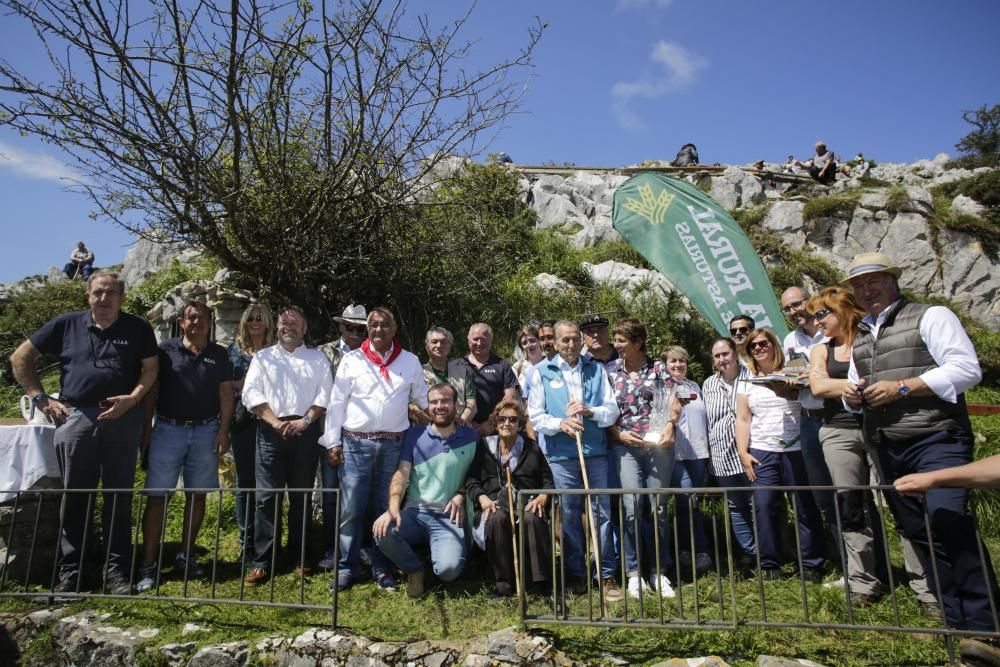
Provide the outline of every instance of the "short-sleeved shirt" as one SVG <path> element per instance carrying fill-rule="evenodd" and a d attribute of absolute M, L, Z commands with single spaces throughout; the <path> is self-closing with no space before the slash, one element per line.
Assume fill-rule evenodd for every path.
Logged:
<path fill-rule="evenodd" d="M 423 364 L 423 368 L 425 379 L 429 388 L 438 383 L 449 383 L 455 388 L 458 397 L 457 414 L 461 417 L 468 402 L 476 400 L 476 389 L 475 380 L 471 370 L 468 365 L 462 365 L 458 359 L 452 359 L 447 364 L 445 373 L 440 371 L 433 367 L 430 362 Z"/>
<path fill-rule="evenodd" d="M 502 400 L 505 389 L 519 387 L 517 379 L 510 364 L 496 355 L 490 354 L 486 363 L 479 369 L 469 361 L 467 357 L 462 357 L 455 360 L 460 365 L 471 370 L 476 388 L 477 411 L 473 421 L 481 423 L 486 421 L 497 404 Z"/>
<path fill-rule="evenodd" d="M 66 401 L 95 402 L 117 395 L 129 394 L 135 387 L 142 372 L 142 360 L 157 356 L 158 350 L 153 330 L 144 319 L 122 312 L 111 326 L 102 330 L 94 323 L 91 312 L 87 309 L 58 315 L 38 329 L 30 338 L 32 345 L 42 353 L 58 356 L 61 369 L 61 397 Z"/>
<path fill-rule="evenodd" d="M 159 359 L 159 388 L 157 400 L 157 413 L 165 417 L 176 420 L 201 420 L 213 418 L 220 413 L 219 385 L 231 381 L 234 374 L 227 350 L 215 343 L 209 343 L 197 356 L 186 348 L 179 337 L 166 340 L 160 344 Z"/>
<path fill-rule="evenodd" d="M 431 425 L 411 428 L 405 436 L 400 455 L 400 461 L 406 461 L 412 464 L 406 498 L 406 506 L 420 506 L 441 509 L 463 486 L 476 451 L 478 435 L 472 427 L 458 426 L 453 434 L 443 439 Z"/>
<path fill-rule="evenodd" d="M 783 398 L 765 385 L 753 383 L 740 379 L 737 383 L 737 393 L 748 397 L 749 407 L 752 415 L 749 447 L 765 451 L 774 452 L 797 451 L 801 449 L 800 438 L 800 421 L 801 407 L 798 400 Z"/>

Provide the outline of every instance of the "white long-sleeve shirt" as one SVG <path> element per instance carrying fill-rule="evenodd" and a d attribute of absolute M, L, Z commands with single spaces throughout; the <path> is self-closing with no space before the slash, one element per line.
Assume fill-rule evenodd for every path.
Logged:
<path fill-rule="evenodd" d="M 389 374 L 388 381 L 380 375 L 378 366 L 370 361 L 360 348 L 344 355 L 337 372 L 326 413 L 324 434 L 319 442 L 328 449 L 342 446 L 342 429 L 360 432 L 403 432 L 409 427 L 408 404 L 413 403 L 426 410 L 428 388 L 421 363 L 416 356 L 405 350 L 387 367 Z"/>
<path fill-rule="evenodd" d="M 545 396 L 542 374 L 537 370 L 531 374 L 528 392 L 528 412 L 531 423 L 535 430 L 546 435 L 554 435 L 561 431 L 560 426 L 562 419 L 546 413 Z M 589 406 L 593 413 L 593 419 L 600 428 L 607 428 L 616 422 L 620 413 L 614 390 L 607 378 L 605 369 L 598 363 L 603 378 L 602 385 L 601 405 Z M 557 363 L 568 389 L 570 400 L 581 400 L 582 392 L 582 361 L 578 360 L 576 367 L 572 367 L 559 355 L 552 360 Z M 550 363 L 544 360 L 539 363 Z"/>
<path fill-rule="evenodd" d="M 301 345 L 290 353 L 279 344 L 264 348 L 254 356 L 246 374 L 242 394 L 242 402 L 250 409 L 266 403 L 277 417 L 304 416 L 312 405 L 325 407 L 329 401 L 332 384 L 329 361 L 321 351 Z"/>
<path fill-rule="evenodd" d="M 938 397 L 950 403 L 956 403 L 958 395 L 979 383 L 982 377 L 980 365 L 973 345 L 957 316 L 948 308 L 941 306 L 932 306 L 924 314 L 920 321 L 919 333 L 929 352 L 938 365 L 919 376 Z M 868 314 L 862 321 L 869 325 L 875 337 L 888 314 L 895 310 L 894 303 L 880 313 L 877 319 Z M 852 353 L 847 380 L 856 384 L 859 378 Z"/>

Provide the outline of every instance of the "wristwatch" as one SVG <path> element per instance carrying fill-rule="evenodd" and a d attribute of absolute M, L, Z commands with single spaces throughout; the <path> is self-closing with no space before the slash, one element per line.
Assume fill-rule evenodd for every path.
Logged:
<path fill-rule="evenodd" d="M 905 398 L 910 394 L 911 389 L 905 382 L 905 380 L 898 380 L 898 392 L 901 398 Z"/>
<path fill-rule="evenodd" d="M 312 418 L 307 414 L 306 414 L 301 418 L 304 423 L 308 426 L 312 423 Z"/>
<path fill-rule="evenodd" d="M 44 391 L 41 391 L 30 398 L 33 405 L 37 407 L 47 401 L 49 397 Z"/>

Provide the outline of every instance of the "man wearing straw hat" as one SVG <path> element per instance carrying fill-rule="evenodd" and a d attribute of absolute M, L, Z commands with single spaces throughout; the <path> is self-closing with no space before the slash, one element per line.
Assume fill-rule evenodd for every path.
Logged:
<path fill-rule="evenodd" d="M 900 294 L 898 282 L 902 270 L 881 252 L 857 254 L 849 266 L 844 284 L 852 287 L 859 303 L 867 312 L 861 333 L 855 338 L 847 383 L 843 395 L 846 404 L 863 412 L 865 440 L 875 451 L 883 483 L 890 484 L 904 474 L 936 470 L 972 461 L 973 435 L 963 392 L 981 381 L 981 371 L 974 347 L 956 315 L 945 307 L 911 302 Z M 973 516 L 967 510 L 967 489 L 938 489 L 928 492 L 922 500 L 890 493 L 890 506 L 903 533 L 930 559 L 930 548 L 934 549 L 937 577 L 930 590 L 939 591 L 948 626 L 959 629 L 997 631 L 990 601 L 990 591 L 1000 605 L 995 577 L 987 555 L 984 562 L 979 556 L 981 547 Z M 925 505 L 932 532 L 928 534 L 925 523 Z M 933 578 L 934 567 L 927 568 Z"/>
<path fill-rule="evenodd" d="M 546 437 L 546 452 L 556 487 L 561 489 L 608 488 L 608 467 L 606 429 L 617 421 L 619 413 L 616 397 L 601 363 L 581 358 L 581 334 L 579 324 L 570 320 L 562 320 L 555 325 L 557 357 L 539 363 L 529 385 L 528 411 L 532 427 Z M 579 594 L 586 590 L 585 546 L 581 518 L 585 496 L 567 495 L 562 500 L 563 551 L 569 592 Z M 599 569 L 604 600 L 619 601 L 624 597 L 615 579 L 616 567 L 608 496 L 599 496 L 593 504 L 596 508 L 588 513 L 591 527 L 597 525 L 600 541 L 592 548 L 600 550 Z"/>

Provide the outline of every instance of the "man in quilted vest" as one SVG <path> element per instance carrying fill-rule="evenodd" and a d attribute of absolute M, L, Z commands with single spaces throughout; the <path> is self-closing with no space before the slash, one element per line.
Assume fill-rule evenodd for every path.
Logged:
<path fill-rule="evenodd" d="M 956 315 L 946 307 L 914 303 L 900 295 L 898 280 L 902 271 L 880 252 L 856 255 L 849 268 L 847 281 L 861 306 L 867 310 L 861 332 L 854 341 L 851 365 L 843 397 L 848 406 L 863 411 L 865 439 L 877 454 L 883 483 L 890 484 L 900 477 L 913 472 L 926 472 L 967 463 L 973 458 L 973 435 L 963 393 L 982 379 L 975 349 Z M 922 499 L 890 494 L 890 506 L 900 527 L 930 564 L 932 548 L 938 579 L 931 582 L 931 591 L 939 591 L 948 626 L 959 629 L 998 631 L 989 600 L 990 590 L 1000 603 L 1000 596 L 988 555 L 983 562 L 973 516 L 967 510 L 968 489 L 952 488 L 930 490 Z M 930 534 L 926 529 L 924 510 L 930 519 Z"/>

